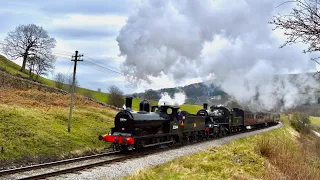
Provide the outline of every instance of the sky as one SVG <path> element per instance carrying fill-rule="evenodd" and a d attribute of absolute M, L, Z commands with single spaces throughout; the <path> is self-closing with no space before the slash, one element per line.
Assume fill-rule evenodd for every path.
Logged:
<path fill-rule="evenodd" d="M 305 45 L 297 45 L 279 49 L 285 38 L 282 31 L 272 31 L 272 26 L 267 23 L 277 13 L 288 12 L 292 6 L 288 5 L 276 8 L 280 4 L 285 1 L 279 0 L 201 0 L 197 1 L 169 0 L 97 0 L 93 1 L 81 0 L 48 1 L 38 0 L 26 1 L 20 0 L 0 0 L 0 18 L 1 22 L 0 35 L 0 41 L 4 39 L 8 32 L 21 24 L 35 24 L 43 27 L 51 37 L 56 39 L 57 45 L 53 52 L 57 57 L 54 73 L 62 72 L 72 75 L 73 63 L 70 59 L 76 49 L 83 55 L 82 60 L 100 65 L 104 68 L 91 67 L 87 62 L 78 62 L 77 75 L 80 86 L 95 90 L 99 88 L 106 92 L 111 85 L 116 85 L 125 93 L 141 92 L 147 89 L 156 89 L 180 86 L 212 79 L 214 77 L 223 77 L 231 68 L 236 69 L 241 66 L 249 67 L 232 73 L 241 73 L 259 68 L 260 66 L 267 67 L 276 73 L 296 73 L 314 71 L 316 67 L 314 63 L 309 60 L 310 55 L 301 53 Z M 52 78 L 55 74 L 51 74 L 47 77 Z M 123 76 L 112 71 L 121 72 Z M 22 63 L 17 59 L 16 63 Z M 114 70 L 109 71 L 105 67 Z"/>

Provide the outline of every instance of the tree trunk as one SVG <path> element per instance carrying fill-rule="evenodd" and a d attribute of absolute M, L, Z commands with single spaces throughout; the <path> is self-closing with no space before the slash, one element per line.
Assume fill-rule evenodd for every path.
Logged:
<path fill-rule="evenodd" d="M 24 72 L 26 64 L 27 58 L 27 53 L 25 53 L 23 57 L 23 61 L 22 66 L 20 70 L 22 72 Z"/>
<path fill-rule="evenodd" d="M 32 68 L 30 66 L 29 73 L 29 78 L 32 79 Z"/>
<path fill-rule="evenodd" d="M 39 78 L 39 74 L 37 74 L 36 76 L 36 80 L 37 82 Z"/>

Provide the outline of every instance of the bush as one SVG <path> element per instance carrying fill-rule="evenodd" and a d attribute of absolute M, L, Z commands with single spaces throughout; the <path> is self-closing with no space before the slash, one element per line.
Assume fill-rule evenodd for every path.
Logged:
<path fill-rule="evenodd" d="M 84 92 L 83 95 L 88 98 L 91 98 L 92 100 L 93 96 L 93 95 L 91 91 L 89 90 L 88 90 Z"/>
<path fill-rule="evenodd" d="M 290 122 L 293 128 L 297 130 L 298 132 L 302 132 L 309 133 L 311 128 L 309 116 L 305 115 L 306 114 L 294 113 L 291 119 L 290 118 Z"/>
<path fill-rule="evenodd" d="M 109 94 L 107 102 L 107 104 L 115 106 L 120 108 L 121 107 L 123 106 L 124 102 L 123 93 L 119 88 L 115 86 L 111 86 L 110 88 L 109 86 Z"/>
<path fill-rule="evenodd" d="M 317 166 L 312 163 L 307 162 L 310 157 L 307 152 L 309 150 L 304 147 L 306 146 L 301 146 L 301 144 L 297 144 L 293 141 L 285 137 L 276 137 L 268 135 L 262 137 L 258 142 L 255 148 L 259 154 L 268 159 L 268 163 L 269 163 L 276 168 L 271 171 L 270 168 L 263 179 L 286 179 L 290 180 L 303 179 L 318 179 L 320 174 L 319 173 Z M 320 146 L 314 142 L 311 143 L 313 147 Z"/>
<path fill-rule="evenodd" d="M 64 74 L 60 73 L 57 73 L 54 78 L 55 82 L 55 84 L 56 88 L 63 89 L 65 80 L 65 78 Z"/>

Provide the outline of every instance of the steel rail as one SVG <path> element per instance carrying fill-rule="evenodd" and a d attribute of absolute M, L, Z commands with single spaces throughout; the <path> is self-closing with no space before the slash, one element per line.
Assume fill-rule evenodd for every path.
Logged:
<path fill-rule="evenodd" d="M 131 155 L 129 156 L 124 156 L 117 158 L 109 160 L 99 161 L 101 162 L 92 163 L 80 166 L 73 167 L 56 171 L 52 172 L 45 173 L 37 175 L 21 178 L 18 180 L 40 179 L 46 178 L 63 174 L 70 173 L 82 170 L 99 166 L 116 162 L 118 162 L 136 157 L 137 156 Z"/>
<path fill-rule="evenodd" d="M 97 154 L 86 156 L 74 158 L 57 161 L 45 163 L 28 166 L 21 167 L 12 169 L 1 170 L 0 173 L 0 177 L 4 175 L 13 174 L 20 172 L 30 171 L 31 170 L 43 168 L 51 166 L 53 166 L 70 163 L 86 160 L 99 157 L 107 156 L 116 154 L 120 152 L 121 151 L 115 151 L 113 152 L 109 152 L 105 153 Z"/>

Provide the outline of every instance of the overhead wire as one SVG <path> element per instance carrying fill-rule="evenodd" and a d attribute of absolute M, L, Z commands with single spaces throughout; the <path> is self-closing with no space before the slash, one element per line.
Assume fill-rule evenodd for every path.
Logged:
<path fill-rule="evenodd" d="M 89 67 L 101 72 L 109 75 L 119 76 L 123 74 L 114 73 L 107 70 L 106 72 L 106 69 L 96 66 L 93 65 L 85 61 L 84 61 L 80 64 L 82 64 Z"/>
<path fill-rule="evenodd" d="M 97 60 L 95 59 L 87 56 L 84 58 L 88 61 L 90 61 L 97 64 L 102 62 L 95 61 Z M 117 71 L 121 71 L 120 70 L 112 66 L 108 65 L 103 65 L 111 69 L 113 69 Z M 88 60 L 89 59 L 91 60 Z"/>
<path fill-rule="evenodd" d="M 122 73 L 117 71 L 109 68 L 95 63 L 88 61 L 82 61 L 84 62 L 91 65 L 96 66 L 101 69 L 103 69 L 117 74 L 122 75 L 124 74 Z"/>
<path fill-rule="evenodd" d="M 84 60 L 80 63 L 79 64 L 79 65 L 82 64 L 86 66 L 96 70 L 98 71 L 106 74 L 115 76 L 116 75 L 117 77 L 121 76 L 125 75 L 124 74 L 120 72 L 120 70 L 114 67 L 106 65 L 101 65 L 97 63 L 99 63 L 96 59 L 86 56 L 85 56 Z M 62 59 L 67 59 L 72 58 L 73 54 L 69 52 L 58 51 L 54 51 L 54 55 Z M 70 68 L 71 70 L 72 64 L 69 69 L 67 74 L 69 74 Z"/>
<path fill-rule="evenodd" d="M 111 69 L 109 70 L 115 71 L 119 73 L 122 70 L 119 70 L 119 69 L 109 65 L 102 65 L 98 64 L 102 62 L 99 62 L 95 59 L 91 57 L 87 56 L 85 56 L 86 61 L 87 61 L 93 64 L 100 66 L 104 68 Z M 69 56 L 67 57 L 73 56 L 73 53 L 70 52 L 60 51 L 55 50 L 54 53 L 60 56 Z"/>

